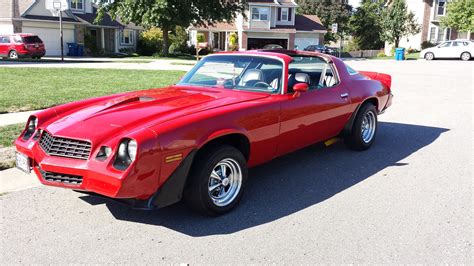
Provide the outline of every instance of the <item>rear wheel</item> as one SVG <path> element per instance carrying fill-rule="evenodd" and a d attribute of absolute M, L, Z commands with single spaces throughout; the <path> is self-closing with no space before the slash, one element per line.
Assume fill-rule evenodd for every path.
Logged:
<path fill-rule="evenodd" d="M 429 52 L 427 53 L 426 53 L 424 57 L 425 57 L 426 60 L 433 60 L 434 58 L 434 54 L 430 52 Z"/>
<path fill-rule="evenodd" d="M 243 192 L 247 178 L 248 172 L 245 158 L 239 150 L 231 146 L 225 145 L 221 145 L 207 149 L 201 153 L 194 163 L 184 195 L 187 204 L 194 210 L 205 214 L 214 216 L 226 213 L 235 207 L 239 202 Z"/>
<path fill-rule="evenodd" d="M 377 111 L 374 105 L 370 103 L 362 105 L 356 116 L 351 132 L 345 138 L 345 142 L 348 147 L 354 150 L 358 150 L 360 151 L 369 149 L 374 142 L 377 130 L 378 122 L 377 115 Z"/>
<path fill-rule="evenodd" d="M 11 59 L 18 59 L 18 53 L 14 50 L 13 50 L 9 52 L 8 58 Z"/>
<path fill-rule="evenodd" d="M 471 58 L 471 54 L 468 52 L 463 52 L 461 55 L 461 59 L 464 61 L 469 61 Z"/>

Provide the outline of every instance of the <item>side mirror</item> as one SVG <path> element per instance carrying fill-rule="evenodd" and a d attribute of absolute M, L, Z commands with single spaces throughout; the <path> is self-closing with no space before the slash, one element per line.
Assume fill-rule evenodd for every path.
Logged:
<path fill-rule="evenodd" d="M 294 93 L 293 97 L 299 97 L 302 92 L 304 92 L 308 91 L 309 87 L 307 83 L 298 83 L 293 86 Z"/>

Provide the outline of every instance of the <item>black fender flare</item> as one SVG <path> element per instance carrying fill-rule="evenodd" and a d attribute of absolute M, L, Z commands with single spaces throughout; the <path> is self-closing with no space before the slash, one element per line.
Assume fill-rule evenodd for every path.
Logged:
<path fill-rule="evenodd" d="M 181 201 L 188 176 L 198 150 L 195 149 L 191 151 L 175 170 L 168 178 L 162 186 L 146 201 L 146 209 L 153 209 L 162 208 L 173 204 Z"/>

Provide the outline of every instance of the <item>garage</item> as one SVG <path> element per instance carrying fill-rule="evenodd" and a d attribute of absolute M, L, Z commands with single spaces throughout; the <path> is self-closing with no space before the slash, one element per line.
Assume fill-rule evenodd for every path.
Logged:
<path fill-rule="evenodd" d="M 248 38 L 248 50 L 262 49 L 265 45 L 274 44 L 279 45 L 286 49 L 288 48 L 288 40 L 286 37 L 285 39 L 281 38 Z"/>
<path fill-rule="evenodd" d="M 58 28 L 49 28 L 27 27 L 24 26 L 22 29 L 22 32 L 36 34 L 42 39 L 46 49 L 46 56 L 57 56 L 61 55 L 60 42 L 60 34 Z M 63 34 L 64 52 L 65 56 L 67 52 L 67 43 L 75 42 L 74 33 L 74 29 L 63 29 Z"/>

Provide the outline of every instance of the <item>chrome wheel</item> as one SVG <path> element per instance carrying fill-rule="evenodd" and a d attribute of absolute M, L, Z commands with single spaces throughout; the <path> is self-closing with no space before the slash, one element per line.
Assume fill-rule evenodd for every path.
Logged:
<path fill-rule="evenodd" d="M 16 51 L 10 51 L 9 56 L 10 59 L 17 59 L 18 57 L 18 55 Z"/>
<path fill-rule="evenodd" d="M 370 143 L 372 140 L 375 134 L 377 123 L 376 114 L 372 111 L 368 111 L 365 115 L 362 121 L 361 132 L 362 139 L 364 143 Z"/>
<path fill-rule="evenodd" d="M 233 202 L 239 193 L 242 185 L 242 171 L 240 165 L 233 159 L 229 158 L 225 158 L 218 163 L 213 169 L 209 178 L 208 185 L 208 193 L 213 202 L 216 206 L 223 207 L 228 205 Z"/>
<path fill-rule="evenodd" d="M 471 55 L 467 52 L 465 52 L 461 54 L 461 58 L 463 61 L 467 61 L 471 59 Z"/>
<path fill-rule="evenodd" d="M 425 59 L 428 60 L 433 60 L 434 58 L 434 54 L 430 52 L 430 53 L 425 54 Z"/>

